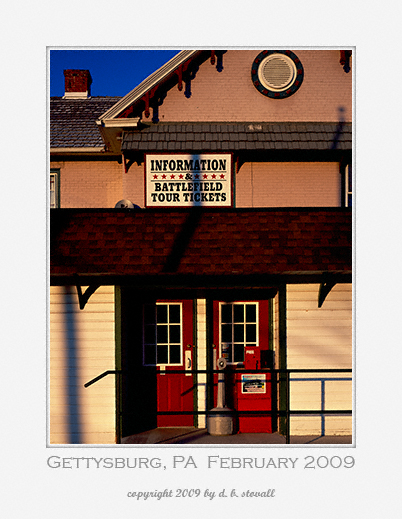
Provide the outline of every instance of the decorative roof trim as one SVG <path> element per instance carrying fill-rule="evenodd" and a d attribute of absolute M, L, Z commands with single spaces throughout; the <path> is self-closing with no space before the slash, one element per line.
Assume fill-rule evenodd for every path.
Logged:
<path fill-rule="evenodd" d="M 100 147 L 51 147 L 50 149 L 50 153 L 56 153 L 54 154 L 61 153 L 95 153 L 104 152 L 106 147 L 102 146 Z"/>
<path fill-rule="evenodd" d="M 99 121 L 116 118 L 120 113 L 142 97 L 153 88 L 158 85 L 171 74 L 181 65 L 188 60 L 194 57 L 202 51 L 198 50 L 185 50 L 180 52 L 156 71 L 149 76 L 135 88 L 125 96 L 99 118 Z"/>
<path fill-rule="evenodd" d="M 140 122 L 140 118 L 138 117 L 136 118 L 114 119 L 112 119 L 96 120 L 96 124 L 99 126 L 103 126 L 107 128 L 135 128 L 137 127 L 139 122 Z"/>

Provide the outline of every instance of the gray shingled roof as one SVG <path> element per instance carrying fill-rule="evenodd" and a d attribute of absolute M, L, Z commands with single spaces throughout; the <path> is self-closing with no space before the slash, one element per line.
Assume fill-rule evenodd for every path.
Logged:
<path fill-rule="evenodd" d="M 245 122 L 243 123 L 170 123 L 156 124 L 142 130 L 125 133 L 122 144 L 122 151 L 136 150 L 141 151 L 189 151 L 193 150 L 214 151 L 267 150 L 289 149 L 294 150 L 352 150 L 352 125 L 348 123 L 291 122 L 263 123 Z"/>
<path fill-rule="evenodd" d="M 103 147 L 104 143 L 95 121 L 122 97 L 94 97 L 86 99 L 74 100 L 53 97 L 50 102 L 50 148 L 93 147 Z"/>

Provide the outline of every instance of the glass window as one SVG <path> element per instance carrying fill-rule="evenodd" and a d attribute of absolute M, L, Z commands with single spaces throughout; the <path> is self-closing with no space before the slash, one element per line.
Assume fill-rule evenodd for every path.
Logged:
<path fill-rule="evenodd" d="M 345 179 L 344 183 L 345 187 L 344 198 L 344 206 L 347 207 L 352 207 L 352 197 L 353 187 L 352 170 L 352 166 L 351 164 L 347 164 L 345 168 Z"/>
<path fill-rule="evenodd" d="M 180 303 L 157 303 L 155 304 L 144 305 L 143 314 L 143 338 L 144 342 L 143 355 L 143 359 L 144 365 L 182 365 L 181 353 L 182 320 L 182 308 Z"/>
<path fill-rule="evenodd" d="M 244 346 L 256 346 L 258 342 L 258 322 L 257 318 L 258 312 L 258 303 L 247 303 L 238 302 L 234 303 L 220 303 L 220 356 L 224 357 L 228 363 L 237 363 L 244 362 Z"/>
<path fill-rule="evenodd" d="M 59 206 L 59 170 L 51 170 L 50 175 L 50 208 L 58 208 Z"/>

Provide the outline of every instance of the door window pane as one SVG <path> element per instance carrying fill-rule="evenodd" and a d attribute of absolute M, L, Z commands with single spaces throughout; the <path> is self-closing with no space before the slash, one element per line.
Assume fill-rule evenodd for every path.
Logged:
<path fill-rule="evenodd" d="M 168 343 L 168 326 L 166 325 L 157 325 L 157 344 L 161 344 L 161 343 L 165 344 Z"/>
<path fill-rule="evenodd" d="M 222 304 L 221 307 L 221 322 L 224 323 L 231 323 L 232 321 L 232 305 L 230 304 Z"/>
<path fill-rule="evenodd" d="M 168 311 L 167 305 L 157 305 L 156 310 L 157 308 L 157 322 L 160 323 L 166 323 L 168 322 L 167 313 L 167 309 Z"/>
<path fill-rule="evenodd" d="M 244 325 L 242 324 L 235 324 L 233 328 L 234 328 L 233 333 L 233 342 L 239 343 L 238 342 L 244 343 Z"/>
<path fill-rule="evenodd" d="M 234 347 L 234 362 L 244 362 L 244 345 L 242 344 L 235 344 Z"/>
<path fill-rule="evenodd" d="M 170 356 L 169 363 L 172 364 L 179 364 L 180 362 L 180 344 L 176 344 L 178 345 L 170 345 Z"/>
<path fill-rule="evenodd" d="M 246 304 L 246 321 L 249 322 L 256 322 L 256 305 L 254 304 Z"/>
<path fill-rule="evenodd" d="M 256 325 L 254 324 L 246 324 L 246 341 L 247 343 L 252 342 L 256 342 Z"/>
<path fill-rule="evenodd" d="M 230 324 L 222 324 L 221 331 L 221 341 L 224 343 L 228 342 L 232 342 L 232 325 Z"/>
<path fill-rule="evenodd" d="M 244 321 L 244 305 L 236 304 L 233 308 L 233 315 L 234 317 L 233 322 L 238 323 L 243 323 Z"/>
<path fill-rule="evenodd" d="M 144 365 L 182 365 L 182 360 L 181 350 L 182 348 L 182 326 L 181 322 L 182 318 L 182 308 L 180 303 L 158 303 L 152 304 L 144 305 L 143 316 L 143 342 L 144 340 L 143 359 Z"/>
<path fill-rule="evenodd" d="M 180 323 L 180 306 L 178 305 L 169 305 L 169 322 L 172 323 Z"/>
<path fill-rule="evenodd" d="M 172 343 L 180 343 L 180 325 L 170 325 L 169 328 L 169 342 Z"/>
<path fill-rule="evenodd" d="M 222 303 L 220 306 L 220 347 L 221 355 L 229 362 L 235 363 L 244 362 L 244 348 L 246 344 L 253 346 L 258 344 L 258 323 L 257 319 L 258 311 L 258 302 L 248 303 L 234 302 L 236 303 Z"/>

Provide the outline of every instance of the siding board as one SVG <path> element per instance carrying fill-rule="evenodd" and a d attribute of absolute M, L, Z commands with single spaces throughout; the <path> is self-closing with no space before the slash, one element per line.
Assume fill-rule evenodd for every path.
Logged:
<path fill-rule="evenodd" d="M 328 295 L 322 307 L 318 308 L 318 296 L 319 284 L 313 285 L 288 285 L 287 314 L 287 360 L 289 369 L 348 369 L 352 367 L 352 285 L 336 285 Z M 352 409 L 352 380 L 330 380 L 334 379 L 352 379 L 352 373 L 310 373 L 304 374 L 292 373 L 290 395 L 291 409 L 297 410 L 304 409 L 320 410 L 324 404 L 326 409 L 343 410 Z M 352 419 L 348 416 L 322 416 L 312 417 L 291 417 L 291 434 L 352 434 Z"/>
<path fill-rule="evenodd" d="M 67 444 L 71 443 L 94 444 L 115 443 L 115 376 L 108 376 L 88 388 L 84 388 L 84 384 L 104 371 L 115 369 L 114 287 L 100 287 L 91 297 L 83 310 L 79 309 L 76 287 L 50 287 L 50 344 L 49 355 L 51 370 L 51 377 L 49 382 L 50 398 L 49 406 L 50 418 L 50 444 Z"/>

